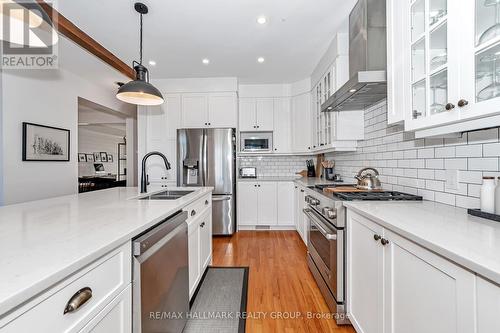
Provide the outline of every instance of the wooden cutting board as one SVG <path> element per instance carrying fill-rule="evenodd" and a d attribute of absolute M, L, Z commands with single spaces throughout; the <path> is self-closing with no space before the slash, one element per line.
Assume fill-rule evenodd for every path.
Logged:
<path fill-rule="evenodd" d="M 336 193 L 355 192 L 381 192 L 384 190 L 380 189 L 378 190 L 374 190 L 368 191 L 370 190 L 359 189 L 354 187 L 348 186 L 337 186 L 339 187 L 324 188 L 323 191 L 329 193 Z"/>

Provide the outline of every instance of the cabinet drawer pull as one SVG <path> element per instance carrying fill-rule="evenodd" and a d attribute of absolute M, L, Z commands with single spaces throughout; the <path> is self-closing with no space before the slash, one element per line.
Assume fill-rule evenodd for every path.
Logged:
<path fill-rule="evenodd" d="M 207 199 L 205 202 L 205 205 L 208 205 L 209 203 L 209 201 Z"/>
<path fill-rule="evenodd" d="M 196 211 L 194 210 L 191 211 L 191 216 L 195 216 L 196 215 Z"/>
<path fill-rule="evenodd" d="M 377 241 L 379 241 L 381 238 L 381 236 L 377 234 L 374 235 L 374 240 Z"/>
<path fill-rule="evenodd" d="M 458 106 L 462 108 L 463 107 L 468 105 L 470 103 L 467 100 L 463 99 L 462 99 L 458 101 Z"/>
<path fill-rule="evenodd" d="M 389 242 L 390 241 L 384 238 L 381 239 L 381 244 L 385 246 L 385 244 L 386 246 Z"/>
<path fill-rule="evenodd" d="M 72 296 L 66 305 L 65 309 L 63 314 L 70 313 L 74 312 L 75 311 L 87 302 L 92 296 L 92 292 L 91 288 L 87 287 L 81 289 Z"/>
<path fill-rule="evenodd" d="M 205 226 L 205 222 L 202 222 L 200 225 L 201 229 L 202 228 Z"/>
<path fill-rule="evenodd" d="M 455 105 L 451 103 L 447 103 L 449 104 L 446 104 L 445 109 L 448 111 L 450 111 L 455 108 Z"/>

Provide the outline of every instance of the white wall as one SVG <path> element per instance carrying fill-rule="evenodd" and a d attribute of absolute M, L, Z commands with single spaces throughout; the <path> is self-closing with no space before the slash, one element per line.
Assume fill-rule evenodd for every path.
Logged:
<path fill-rule="evenodd" d="M 86 129 L 80 125 L 78 132 L 78 153 L 84 153 L 91 154 L 94 152 L 105 152 L 113 156 L 113 162 L 102 162 L 107 173 L 118 174 L 118 143 L 123 143 L 123 137 L 105 134 Z M 78 162 L 78 176 L 90 176 L 95 174 L 94 162 Z"/>
<path fill-rule="evenodd" d="M 127 162 L 126 166 L 127 168 L 127 174 L 126 178 L 127 182 L 127 186 L 137 186 L 138 183 L 137 178 L 137 173 L 136 169 L 138 164 L 137 152 L 138 154 L 137 137 L 137 120 L 133 118 L 126 118 L 127 147 L 126 145 Z"/>
<path fill-rule="evenodd" d="M 59 50 L 60 70 L 11 70 L 2 72 L 2 107 L 3 119 L 2 123 L 3 145 L 1 160 L 3 164 L 3 187 L 4 197 L 3 204 L 9 204 L 75 193 L 78 191 L 77 178 L 78 174 L 77 149 L 78 96 L 127 114 L 134 112 L 135 108 L 118 101 L 115 97 L 116 87 L 113 82 L 128 80 L 113 69 L 62 36 L 58 43 Z M 70 162 L 22 162 L 22 122 L 29 122 L 70 129 Z"/>

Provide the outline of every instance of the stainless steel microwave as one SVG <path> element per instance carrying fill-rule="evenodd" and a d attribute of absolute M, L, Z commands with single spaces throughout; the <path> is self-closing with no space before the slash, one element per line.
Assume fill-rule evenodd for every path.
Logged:
<path fill-rule="evenodd" d="M 240 152 L 252 152 L 269 153 L 273 152 L 273 132 L 241 132 L 240 135 Z"/>

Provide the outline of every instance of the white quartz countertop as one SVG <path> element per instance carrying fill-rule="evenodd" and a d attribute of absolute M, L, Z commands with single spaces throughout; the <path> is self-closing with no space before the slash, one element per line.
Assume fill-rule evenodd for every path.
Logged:
<path fill-rule="evenodd" d="M 468 215 L 465 209 L 428 201 L 414 202 L 366 202 L 343 202 L 346 207 L 413 241 L 430 250 L 474 272 L 500 284 L 500 223 Z"/>
<path fill-rule="evenodd" d="M 346 180 L 345 178 L 343 182 L 339 182 L 329 181 L 322 178 L 315 178 L 303 177 L 295 180 L 296 183 L 300 185 L 305 187 L 319 185 L 330 185 L 341 186 L 345 185 L 356 184 L 356 182 L 353 177 L 353 179 Z"/>
<path fill-rule="evenodd" d="M 123 187 L 59 197 L 8 206 L 0 207 L 0 245 L 1 249 L 0 264 L 0 316 L 14 308 L 117 247 L 196 200 L 212 191 L 209 187 L 198 188 L 191 193 L 176 200 L 140 200 L 134 199 L 139 195 L 136 187 Z"/>
<path fill-rule="evenodd" d="M 296 180 L 300 178 L 300 175 L 299 177 L 293 176 L 287 176 L 289 177 L 283 176 L 282 177 L 276 176 L 277 177 L 271 176 L 259 176 L 261 177 L 253 178 L 238 178 L 238 182 L 262 182 L 266 181 L 275 182 L 291 182 Z"/>

